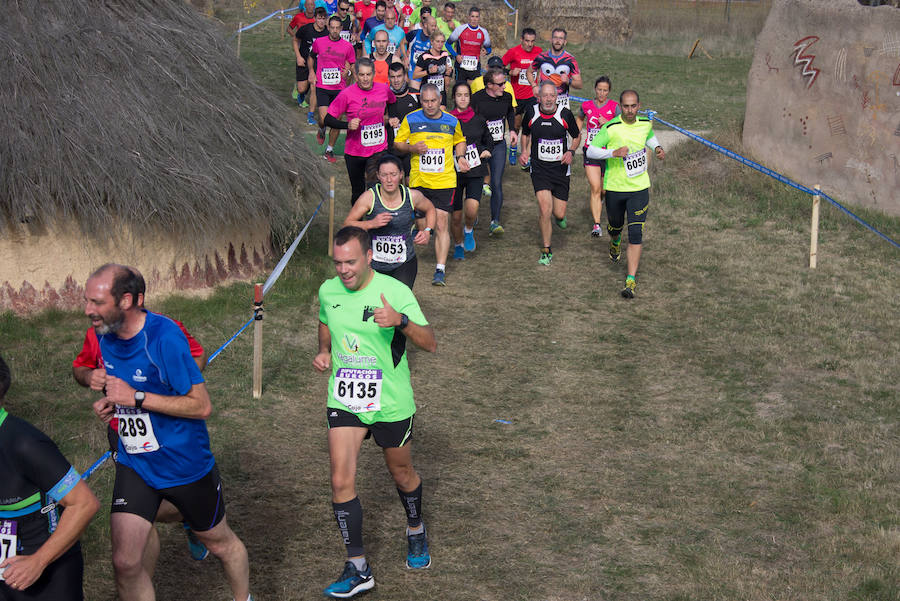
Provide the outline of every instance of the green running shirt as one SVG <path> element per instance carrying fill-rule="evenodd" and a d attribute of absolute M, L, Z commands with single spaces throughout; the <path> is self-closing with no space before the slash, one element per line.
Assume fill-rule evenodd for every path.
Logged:
<path fill-rule="evenodd" d="M 319 288 L 320 309 L 318 319 L 330 329 L 332 372 L 330 376 L 327 406 L 353 412 L 365 424 L 405 420 L 416 412 L 405 347 L 406 339 L 398 328 L 383 328 L 375 324 L 373 310 L 382 307 L 381 293 L 397 312 L 406 314 L 412 322 L 422 326 L 429 325 L 411 290 L 403 283 L 389 276 L 374 271 L 373 279 L 361 290 L 349 291 L 338 277 L 327 280 Z"/>
<path fill-rule="evenodd" d="M 654 136 L 651 122 L 647 117 L 638 116 L 634 124 L 628 124 L 621 120 L 621 116 L 617 116 L 604 124 L 592 140 L 591 146 L 613 150 L 626 146 L 630 153 L 634 153 L 638 156 L 629 155 L 629 161 L 632 172 L 643 170 L 640 174 L 629 177 L 626 172 L 626 159 L 614 156 L 607 159 L 604 181 L 604 189 L 611 191 L 624 192 L 639 191 L 650 187 L 650 179 L 646 170 L 652 150 L 645 149 L 645 142 Z"/>

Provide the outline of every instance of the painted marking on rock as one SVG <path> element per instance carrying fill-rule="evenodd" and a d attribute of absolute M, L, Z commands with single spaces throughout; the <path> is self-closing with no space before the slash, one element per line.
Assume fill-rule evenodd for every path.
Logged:
<path fill-rule="evenodd" d="M 900 86 L 900 64 L 898 64 L 897 68 L 894 74 L 892 82 L 894 86 Z"/>
<path fill-rule="evenodd" d="M 827 152 L 822 154 L 815 157 L 815 160 L 821 164 L 823 164 L 834 156 L 832 152 Z"/>
<path fill-rule="evenodd" d="M 770 63 L 771 59 L 771 55 L 767 52 L 765 59 L 766 66 L 768 67 L 768 72 L 770 72 L 774 71 L 778 74 L 780 72 L 779 68 L 775 67 L 773 67 Z"/>
<path fill-rule="evenodd" d="M 804 53 L 821 38 L 817 36 L 807 36 L 797 41 L 793 46 L 794 66 L 802 66 L 801 76 L 807 79 L 807 89 L 809 89 L 815 81 L 820 71 L 819 69 L 811 66 L 816 55 Z"/>
<path fill-rule="evenodd" d="M 830 132 L 832 136 L 843 135 L 848 135 L 844 123 L 843 118 L 840 114 L 836 116 L 828 116 L 827 120 Z"/>
<path fill-rule="evenodd" d="M 847 49 L 845 48 L 841 48 L 838 53 L 835 63 L 834 74 L 835 80 L 843 82 L 846 81 L 845 72 L 846 67 Z"/>
<path fill-rule="evenodd" d="M 900 39 L 894 34 L 889 32 L 885 36 L 880 54 L 900 57 Z"/>

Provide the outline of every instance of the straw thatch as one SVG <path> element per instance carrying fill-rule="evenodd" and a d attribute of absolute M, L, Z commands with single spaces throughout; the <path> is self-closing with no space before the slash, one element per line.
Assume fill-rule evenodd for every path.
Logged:
<path fill-rule="evenodd" d="M 222 30 L 182 0 L 82 0 L 47 2 L 6 2 L 0 17 L 0 129 L 0 208 L 6 223 L 0 222 L 0 239 L 22 224 L 74 224 L 90 235 L 125 226 L 132 230 L 162 232 L 180 239 L 184 245 L 197 245 L 220 228 L 264 220 L 275 229 L 287 227 L 298 208 L 295 196 L 298 188 L 303 205 L 310 208 L 321 199 L 323 178 L 317 160 L 304 145 L 288 109 L 249 77 Z"/>

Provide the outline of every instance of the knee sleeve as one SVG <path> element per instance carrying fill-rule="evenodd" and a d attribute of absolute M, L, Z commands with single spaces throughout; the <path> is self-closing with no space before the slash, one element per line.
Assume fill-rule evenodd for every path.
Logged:
<path fill-rule="evenodd" d="M 642 235 L 644 223 L 643 221 L 635 223 L 628 223 L 628 232 L 629 244 L 636 245 L 640 245 L 642 242 Z"/>

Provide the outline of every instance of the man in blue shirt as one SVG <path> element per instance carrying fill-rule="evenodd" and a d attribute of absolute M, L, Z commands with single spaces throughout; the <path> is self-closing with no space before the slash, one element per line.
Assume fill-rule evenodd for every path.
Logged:
<path fill-rule="evenodd" d="M 98 337 L 106 373 L 105 397 L 94 403 L 94 412 L 105 421 L 116 415 L 119 425 L 118 463 L 110 517 L 113 560 L 117 590 L 122 600 L 153 598 L 151 572 L 159 548 L 151 545 L 149 561 L 145 554 L 154 518 L 163 499 L 175 505 L 198 538 L 222 563 L 235 600 L 249 600 L 249 566 L 246 548 L 226 523 L 222 485 L 210 447 L 205 421 L 213 409 L 204 380 L 190 354 L 186 339 L 176 324 L 165 316 L 145 311 L 139 303 L 140 281 L 134 270 L 111 263 L 96 270 L 85 283 L 85 311 Z"/>

